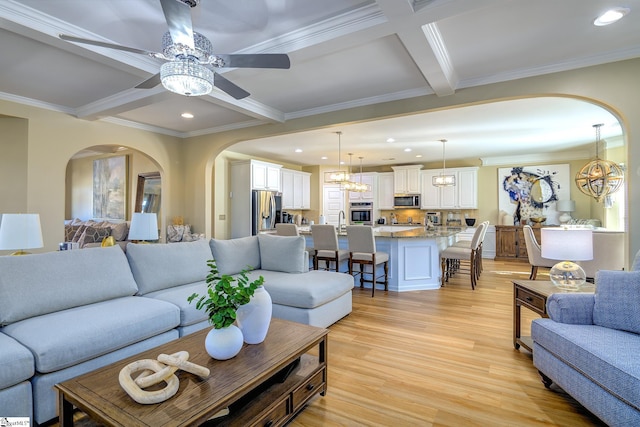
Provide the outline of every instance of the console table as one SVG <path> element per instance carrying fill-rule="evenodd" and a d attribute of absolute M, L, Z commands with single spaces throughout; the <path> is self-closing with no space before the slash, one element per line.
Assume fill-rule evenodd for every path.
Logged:
<path fill-rule="evenodd" d="M 221 425 L 259 425 L 280 426 L 292 419 L 312 397 L 318 394 L 324 395 L 327 387 L 327 348 L 328 330 L 273 318 L 266 340 L 258 345 L 245 345 L 239 354 L 230 360 L 220 361 L 212 359 L 205 351 L 204 341 L 209 329 L 202 330 L 142 353 L 56 385 L 59 396 L 60 426 L 72 426 L 74 406 L 102 424 L 109 426 L 198 426 L 206 422 L 206 426 Z M 129 397 L 119 384 L 118 375 L 121 369 L 131 362 L 142 359 L 155 359 L 160 353 L 171 354 L 182 350 L 189 351 L 189 361 L 209 368 L 212 373 L 204 380 L 183 371 L 176 372 L 181 384 L 177 394 L 164 402 L 142 406 Z M 209 420 L 225 408 L 229 409 L 229 415 Z"/>

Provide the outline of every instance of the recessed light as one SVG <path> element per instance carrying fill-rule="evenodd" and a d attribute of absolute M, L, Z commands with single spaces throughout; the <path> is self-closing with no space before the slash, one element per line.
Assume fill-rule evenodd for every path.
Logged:
<path fill-rule="evenodd" d="M 185 118 L 190 119 L 194 118 L 194 115 L 191 113 L 186 113 L 186 112 L 181 114 L 181 117 Z"/>
<path fill-rule="evenodd" d="M 386 141 L 386 142 L 391 143 L 395 142 L 395 139 L 393 138 L 388 138 Z"/>
<path fill-rule="evenodd" d="M 422 158 L 422 155 L 421 154 L 417 154 L 416 157 L 417 158 Z"/>
<path fill-rule="evenodd" d="M 630 12 L 629 8 L 620 7 L 616 7 L 608 10 L 604 13 L 597 17 L 594 21 L 594 25 L 599 26 L 605 26 L 616 22 L 622 18 Z"/>
<path fill-rule="evenodd" d="M 405 148 L 404 151 L 406 152 L 410 152 L 413 150 L 410 148 Z"/>
<path fill-rule="evenodd" d="M 323 156 L 322 155 L 321 160 L 326 160 L 329 158 L 327 156 Z"/>
<path fill-rule="evenodd" d="M 302 149 L 298 148 L 296 150 L 295 148 L 295 153 L 302 153 L 303 151 Z"/>

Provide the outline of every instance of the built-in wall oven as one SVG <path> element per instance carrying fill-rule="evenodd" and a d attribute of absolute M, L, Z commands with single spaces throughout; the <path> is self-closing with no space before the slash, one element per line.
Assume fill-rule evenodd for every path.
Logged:
<path fill-rule="evenodd" d="M 373 202 L 350 202 L 350 224 L 361 223 L 365 225 L 372 225 L 373 215 Z"/>

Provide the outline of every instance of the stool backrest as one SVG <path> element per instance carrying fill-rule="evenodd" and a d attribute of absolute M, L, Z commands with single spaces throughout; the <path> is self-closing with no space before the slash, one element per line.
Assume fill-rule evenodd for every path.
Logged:
<path fill-rule="evenodd" d="M 355 253 L 375 253 L 376 251 L 375 240 L 372 227 L 363 225 L 355 225 L 351 226 L 347 226 L 346 228 L 349 251 Z"/>
<path fill-rule="evenodd" d="M 282 236 L 297 236 L 299 235 L 299 231 L 297 225 L 292 223 L 277 223 L 276 226 L 276 234 Z"/>
<path fill-rule="evenodd" d="M 338 242 L 336 228 L 334 225 L 327 224 L 323 225 L 317 224 L 319 225 L 312 225 L 311 228 L 313 243 L 313 247 L 316 251 L 323 250 L 338 250 Z"/>

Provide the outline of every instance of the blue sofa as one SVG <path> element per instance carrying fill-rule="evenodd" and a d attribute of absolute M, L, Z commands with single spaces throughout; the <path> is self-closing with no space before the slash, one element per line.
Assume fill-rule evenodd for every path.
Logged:
<path fill-rule="evenodd" d="M 351 312 L 352 276 L 341 273 L 308 270 L 308 258 L 302 237 L 253 236 L 229 241 L 199 241 L 151 245 L 128 244 L 125 254 L 119 246 L 46 253 L 20 257 L 0 256 L 0 387 L 0 417 L 29 417 L 38 425 L 56 417 L 55 384 L 133 355 L 209 326 L 205 313 L 186 301 L 193 292 L 206 294 L 207 261 L 215 257 L 222 273 L 235 274 L 250 265 L 260 269 L 251 273 L 265 276 L 264 286 L 271 295 L 274 305 L 273 316 L 323 327 L 328 326 Z"/>
<path fill-rule="evenodd" d="M 533 363 L 539 371 L 546 388 L 555 383 L 608 425 L 615 426 L 640 425 L 640 270 L 628 271 L 599 271 L 596 275 L 596 294 L 574 293 L 559 293 L 551 295 L 547 301 L 548 319 L 537 319 L 532 322 L 531 332 L 534 343 L 533 352 Z M 640 251 L 634 263 L 634 269 L 640 267 Z"/>

